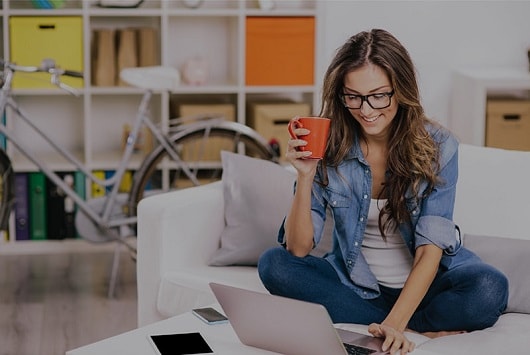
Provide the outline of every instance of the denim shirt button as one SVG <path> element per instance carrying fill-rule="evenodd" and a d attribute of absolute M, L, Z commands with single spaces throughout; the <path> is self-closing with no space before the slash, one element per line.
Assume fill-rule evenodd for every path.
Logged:
<path fill-rule="evenodd" d="M 418 211 L 417 210 L 416 208 L 413 212 L 412 210 L 412 214 L 415 215 L 416 215 Z"/>
<path fill-rule="evenodd" d="M 336 201 L 332 201 L 332 205 L 335 206 L 337 205 L 337 201 L 335 200 Z"/>
<path fill-rule="evenodd" d="M 355 241 L 354 246 L 358 246 L 359 244 L 360 243 L 356 242 Z"/>
<path fill-rule="evenodd" d="M 361 216 L 359 219 L 362 223 L 364 221 L 364 217 Z"/>
<path fill-rule="evenodd" d="M 367 193 L 366 195 L 365 193 L 363 196 L 363 199 L 367 199 L 368 197 Z"/>

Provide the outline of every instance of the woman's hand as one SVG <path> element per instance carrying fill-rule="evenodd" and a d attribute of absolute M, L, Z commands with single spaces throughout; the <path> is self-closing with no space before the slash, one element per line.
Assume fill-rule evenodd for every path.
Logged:
<path fill-rule="evenodd" d="M 401 350 L 401 355 L 409 353 L 413 351 L 415 347 L 415 343 L 409 340 L 405 337 L 404 333 L 396 329 L 384 324 L 373 323 L 369 326 L 368 330 L 374 337 L 385 338 L 382 348 L 383 351 L 388 351 L 392 354 L 397 354 L 397 350 Z"/>
<path fill-rule="evenodd" d="M 297 171 L 300 178 L 306 176 L 312 178 L 315 174 L 318 163 L 318 159 L 303 159 L 303 158 L 311 156 L 312 153 L 309 151 L 301 151 L 297 150 L 297 147 L 305 146 L 308 143 L 304 140 L 299 138 L 295 139 L 290 138 L 288 144 L 287 151 L 285 155 L 286 159 L 290 162 Z M 298 137 L 306 135 L 310 132 L 308 129 L 302 128 L 297 128 L 293 131 Z"/>

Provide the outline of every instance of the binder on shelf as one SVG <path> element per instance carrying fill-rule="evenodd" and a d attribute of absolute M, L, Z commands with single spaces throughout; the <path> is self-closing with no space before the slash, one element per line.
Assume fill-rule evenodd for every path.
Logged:
<path fill-rule="evenodd" d="M 75 171 L 74 176 L 74 186 L 75 190 L 80 197 L 84 200 L 86 199 L 86 178 L 85 174 L 81 171 Z M 78 205 L 75 205 L 74 209 L 74 226 L 75 224 L 75 214 L 78 209 Z M 81 238 L 81 235 L 76 231 L 76 238 Z"/>
<path fill-rule="evenodd" d="M 47 225 L 46 193 L 46 180 L 45 175 L 41 172 L 33 172 L 29 174 L 29 202 L 30 240 L 42 240 L 46 239 Z"/>
<path fill-rule="evenodd" d="M 76 234 L 75 221 L 75 204 L 73 199 L 69 196 L 65 196 L 63 201 L 64 217 L 64 234 L 65 238 L 75 238 L 77 233 Z M 67 185 L 69 185 L 75 192 L 75 178 L 74 173 L 66 173 L 63 179 Z"/>
<path fill-rule="evenodd" d="M 6 141 L 6 137 L 4 134 L 0 134 L 0 148 L 3 148 L 1 149 L 6 150 L 7 143 Z M 2 119 L 2 124 L 5 125 L 6 123 L 6 113 L 4 112 L 3 111 L 1 121 Z"/>
<path fill-rule="evenodd" d="M 84 173 L 81 171 L 78 171 L 74 172 L 74 186 L 75 190 L 80 197 L 84 200 L 86 199 L 86 181 Z"/>
<path fill-rule="evenodd" d="M 14 210 L 15 222 L 15 240 L 30 240 L 29 219 L 29 188 L 28 173 L 15 173 L 15 206 Z"/>
<path fill-rule="evenodd" d="M 91 182 L 91 198 L 95 198 L 105 196 L 106 192 L 106 190 L 104 186 L 100 185 L 95 182 Z M 93 172 L 93 173 L 95 177 L 101 180 L 105 180 L 105 171 L 101 170 L 97 170 Z"/>
<path fill-rule="evenodd" d="M 69 198 L 64 191 L 50 180 L 46 178 L 47 198 L 47 235 L 48 239 L 57 239 L 74 238 L 76 234 L 74 220 L 74 216 L 75 212 L 74 207 L 74 203 L 70 196 Z M 74 189 L 74 172 L 66 172 L 64 173 L 58 173 L 66 184 Z"/>
<path fill-rule="evenodd" d="M 126 193 L 128 193 L 130 190 L 132 186 L 132 179 L 133 175 L 132 171 L 128 170 L 124 172 L 124 174 L 120 183 L 119 190 L 119 192 Z"/>
<path fill-rule="evenodd" d="M 112 178 L 114 176 L 115 172 L 114 170 L 105 170 L 104 172 L 104 176 L 106 180 L 108 180 Z M 111 185 L 107 185 L 109 186 L 105 186 L 105 193 L 110 193 L 111 190 L 113 186 Z"/>

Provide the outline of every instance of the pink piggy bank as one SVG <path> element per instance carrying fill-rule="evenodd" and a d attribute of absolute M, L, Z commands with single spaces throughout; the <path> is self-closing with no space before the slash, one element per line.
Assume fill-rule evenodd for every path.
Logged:
<path fill-rule="evenodd" d="M 203 85 L 206 83 L 208 76 L 208 61 L 201 57 L 195 57 L 187 60 L 184 64 L 182 70 L 183 78 L 186 83 L 192 85 Z"/>

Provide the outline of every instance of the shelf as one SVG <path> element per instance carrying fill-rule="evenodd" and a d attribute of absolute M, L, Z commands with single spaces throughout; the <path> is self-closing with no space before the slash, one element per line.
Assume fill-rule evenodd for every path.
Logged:
<path fill-rule="evenodd" d="M 55 171 L 73 171 L 78 169 L 72 164 L 66 161 L 62 158 L 52 153 L 38 153 L 38 161 L 43 162 L 50 167 Z M 16 152 L 11 157 L 14 171 L 19 172 L 33 172 L 37 171 L 37 166 L 31 161 L 20 153 Z M 73 153 L 74 155 L 79 161 L 84 162 L 84 155 L 82 150 L 75 150 Z"/>
<path fill-rule="evenodd" d="M 49 10 L 35 9 L 30 0 L 0 0 L 2 55 L 8 59 L 13 56 L 9 28 L 10 18 L 17 16 L 49 17 L 76 16 L 82 18 L 82 55 L 84 85 L 76 89 L 78 97 L 56 88 L 21 88 L 13 91 L 16 100 L 27 115 L 52 137 L 53 142 L 68 150 L 90 170 L 116 170 L 121 160 L 125 125 L 133 125 L 144 91 L 139 88 L 128 86 L 96 86 L 95 82 L 110 84 L 116 82 L 117 73 L 105 75 L 105 71 L 96 71 L 96 30 L 112 29 L 115 33 L 126 29 L 148 27 L 156 29 L 154 45 L 154 65 L 170 66 L 180 71 L 181 83 L 170 92 L 155 91 L 149 109 L 154 122 L 167 132 L 169 123 L 179 110 L 179 104 L 228 104 L 233 106 L 235 122 L 245 123 L 250 103 L 258 101 L 302 102 L 315 109 L 319 100 L 317 85 L 269 85 L 249 86 L 245 84 L 247 17 L 317 17 L 317 0 L 277 0 L 272 10 L 261 9 L 256 0 L 204 0 L 199 8 L 186 7 L 184 0 L 146 0 L 137 8 L 106 8 L 97 6 L 99 0 L 67 0 L 64 8 Z M 8 111 L 7 127 L 21 138 L 28 149 L 36 152 L 37 158 L 53 171 L 73 171 L 75 167 L 58 156 L 19 120 L 14 120 L 13 113 Z M 190 84 L 185 65 L 198 58 L 207 60 L 207 80 L 200 84 Z M 8 142 L 7 151 L 12 160 L 16 172 L 33 172 L 38 169 L 30 160 L 22 156 L 13 145 Z M 134 153 L 126 169 L 134 170 L 139 168 L 147 149 Z M 166 162 L 159 167 L 162 177 L 167 180 L 170 170 L 176 166 Z M 197 167 L 205 170 L 219 167 L 219 162 L 202 162 Z M 24 250 L 27 245 L 49 251 L 40 244 L 12 242 Z M 68 51 L 68 44 L 58 43 L 58 49 Z M 89 186 L 85 186 L 88 198 L 92 192 Z M 13 222 L 9 233 L 14 236 Z M 96 72 L 99 80 L 94 80 Z M 117 52 L 112 53 L 117 59 Z"/>
<path fill-rule="evenodd" d="M 455 133 L 462 143 L 472 144 L 481 146 L 485 145 L 485 137 L 486 103 L 489 96 L 504 94 L 513 94 L 518 91 L 523 91 L 527 92 L 530 88 L 530 73 L 526 70 L 516 68 L 494 67 L 492 68 L 481 68 L 463 69 L 454 73 L 453 78 L 453 85 L 451 109 L 451 114 L 449 122 L 449 128 Z"/>

